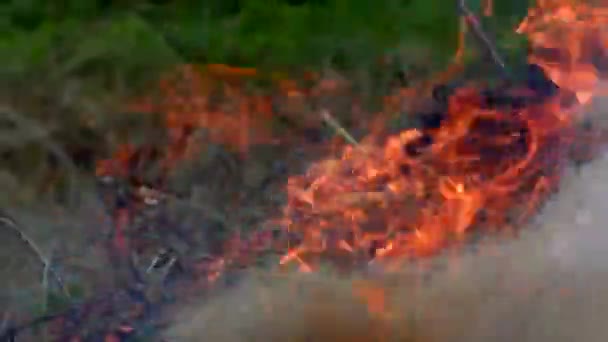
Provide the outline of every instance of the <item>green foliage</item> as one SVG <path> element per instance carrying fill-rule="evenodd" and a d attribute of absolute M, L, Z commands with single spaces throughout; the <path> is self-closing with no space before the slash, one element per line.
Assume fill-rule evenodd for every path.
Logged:
<path fill-rule="evenodd" d="M 157 1 L 66 0 L 60 3 L 41 0 L 14 0 L 1 7 L 3 13 L 8 13 L 8 33 L 0 43 L 5 72 L 18 74 L 52 64 L 60 73 L 69 73 L 110 64 L 129 74 L 134 71 L 155 70 L 165 64 L 179 61 L 204 63 L 209 62 L 280 68 L 321 66 L 333 61 L 339 67 L 354 67 L 367 66 L 385 53 L 402 49 L 431 50 L 433 59 L 445 60 L 454 52 L 458 27 L 456 5 L 444 0 L 311 0 L 307 1 L 263 0 L 198 1 L 193 0 Z M 524 15 L 528 1 L 511 2 L 497 2 L 497 19 L 505 26 L 511 25 L 514 17 Z"/>
<path fill-rule="evenodd" d="M 337 0 L 323 3 L 313 2 L 298 6 L 291 6 L 284 2 L 276 1 L 270 3 L 258 1 L 248 1 L 243 4 L 239 13 L 228 21 L 222 18 L 208 21 L 205 32 L 201 29 L 201 47 L 207 51 L 208 60 L 214 62 L 233 61 L 248 64 L 278 66 L 318 65 L 331 60 L 339 60 L 343 66 L 365 65 L 382 55 L 389 49 L 405 44 L 424 44 L 439 54 L 454 50 L 457 20 L 455 9 L 449 8 L 443 11 L 438 11 L 440 0 L 432 0 L 425 3 L 418 1 L 387 0 L 375 2 L 360 0 L 345 1 Z M 211 27 L 224 27 L 224 30 L 212 30 Z M 205 40 L 204 33 L 209 34 Z"/>

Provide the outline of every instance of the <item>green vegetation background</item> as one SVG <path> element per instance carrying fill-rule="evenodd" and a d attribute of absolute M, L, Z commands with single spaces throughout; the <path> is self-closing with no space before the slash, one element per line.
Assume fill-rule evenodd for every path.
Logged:
<path fill-rule="evenodd" d="M 380 56 L 407 51 L 412 54 L 420 50 L 431 51 L 433 63 L 444 63 L 455 51 L 458 22 L 456 2 L 451 0 L 166 0 L 133 0 L 129 1 L 105 0 L 12 0 L 0 5 L 0 13 L 6 14 L 0 23 L 0 32 L 6 32 L 0 41 L 2 72 L 11 79 L 20 79 L 33 74 L 43 73 L 48 77 L 60 78 L 70 74 L 97 72 L 125 73 L 131 81 L 150 75 L 164 66 L 180 62 L 207 63 L 228 63 L 237 65 L 286 69 L 316 67 L 329 64 L 341 68 L 369 66 Z M 515 23 L 525 15 L 530 0 L 495 1 L 495 15 L 491 22 L 498 34 L 510 32 Z M 479 11 L 481 0 L 468 1 L 471 9 Z"/>

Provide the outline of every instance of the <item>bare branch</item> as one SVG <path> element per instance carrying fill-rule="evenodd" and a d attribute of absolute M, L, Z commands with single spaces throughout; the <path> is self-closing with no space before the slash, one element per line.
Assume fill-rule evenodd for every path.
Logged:
<path fill-rule="evenodd" d="M 466 0 L 458 0 L 458 8 L 465 20 L 474 35 L 481 44 L 483 48 L 487 50 L 491 57 L 493 61 L 499 68 L 506 78 L 509 76 L 507 70 L 504 60 L 499 53 L 497 49 L 493 43 L 483 29 L 479 20 L 466 4 Z"/>
<path fill-rule="evenodd" d="M 321 111 L 321 116 L 323 120 L 333 128 L 336 132 L 347 140 L 351 145 L 358 146 L 359 144 L 354 137 L 350 134 L 349 135 L 348 131 L 325 109 Z"/>

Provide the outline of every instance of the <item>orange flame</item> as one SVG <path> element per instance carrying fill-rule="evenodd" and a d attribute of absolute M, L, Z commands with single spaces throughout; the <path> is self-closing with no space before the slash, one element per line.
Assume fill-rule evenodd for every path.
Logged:
<path fill-rule="evenodd" d="M 222 144 L 244 154 L 252 144 L 273 142 L 269 123 L 272 112 L 270 98 L 266 96 L 253 96 L 243 93 L 242 84 L 245 80 L 257 77 L 257 71 L 252 68 L 240 68 L 219 64 L 212 64 L 205 67 L 199 67 L 195 65 L 181 65 L 160 80 L 157 93 L 131 103 L 127 109 L 131 111 L 143 113 L 164 113 L 165 123 L 170 139 L 165 162 L 167 168 L 175 167 L 175 163 L 196 151 L 197 146 L 191 146 L 186 133 L 189 130 L 202 128 L 207 129 L 209 142 Z M 99 161 L 98 174 L 111 173 L 115 175 L 127 172 L 114 170 L 119 166 L 116 161 L 123 163 L 131 154 L 125 152 L 125 147 L 120 147 L 122 151 L 108 160 Z"/>
<path fill-rule="evenodd" d="M 355 257 L 366 256 L 369 262 L 393 262 L 408 257 L 434 254 L 450 243 L 461 241 L 465 233 L 476 227 L 503 227 L 508 223 L 519 225 L 532 215 L 540 202 L 557 186 L 559 177 L 575 138 L 575 125 L 580 107 L 563 107 L 561 98 L 566 90 L 573 92 L 581 105 L 588 103 L 597 90 L 599 74 L 591 59 L 591 55 L 605 52 L 597 49 L 583 53 L 581 43 L 602 41 L 601 49 L 605 48 L 604 38 L 598 34 L 604 11 L 566 1 L 541 2 L 517 28 L 517 32 L 529 34 L 533 47 L 529 59 L 531 63 L 540 65 L 561 89 L 561 93 L 539 104 L 531 104 L 522 110 L 484 108 L 482 96 L 473 88 L 460 88 L 449 100 L 447 118 L 438 129 L 424 132 L 414 129 L 404 131 L 395 136 L 384 137 L 372 136 L 357 145 L 346 147 L 339 157 L 316 163 L 303 175 L 290 177 L 288 187 L 288 203 L 283 212 L 288 229 L 301 235 L 303 240 L 281 260 L 281 264 L 295 261 L 309 269 L 315 267 L 312 255 L 328 253 L 338 245 L 328 243 L 332 239 L 350 247 L 347 251 Z M 561 59 L 549 62 L 539 51 L 539 47 L 556 49 Z M 423 148 L 412 154 L 415 146 L 425 139 L 429 143 Z"/>
<path fill-rule="evenodd" d="M 538 7 L 530 9 L 528 15 L 516 29 L 516 33 L 525 34 L 530 38 L 532 52 L 529 57 L 530 62 L 540 65 L 549 74 L 551 79 L 561 87 L 574 92 L 582 104 L 588 103 L 594 93 L 598 91 L 599 72 L 592 62 L 592 58 L 601 56 L 605 59 L 608 55 L 608 37 L 606 29 L 608 21 L 608 8 L 602 7 L 593 7 L 580 1 L 564 0 L 538 1 Z"/>
<path fill-rule="evenodd" d="M 479 95 L 472 89 L 461 89 L 451 99 L 448 121 L 435 132 L 423 132 L 413 129 L 387 138 L 383 146 L 375 146 L 369 138 L 356 147 L 347 147 L 339 159 L 323 161 L 312 166 L 307 174 L 290 178 L 288 189 L 288 204 L 285 210 L 290 230 L 302 233 L 305 239 L 281 260 L 282 264 L 294 260 L 302 263 L 306 254 L 321 253 L 330 248 L 327 240 L 332 234 L 354 254 L 364 253 L 374 241 L 382 241 L 382 247 L 375 250 L 373 259 L 433 254 L 450 241 L 460 237 L 479 221 L 479 215 L 483 211 L 492 224 L 507 221 L 507 209 L 513 209 L 523 215 L 544 189 L 544 185 L 558 170 L 563 152 L 567 150 L 571 122 L 557 107 L 550 104 L 531 106 L 518 112 L 501 112 L 481 108 Z M 407 153 L 408 149 L 423 137 L 430 135 L 434 141 L 418 157 Z"/>

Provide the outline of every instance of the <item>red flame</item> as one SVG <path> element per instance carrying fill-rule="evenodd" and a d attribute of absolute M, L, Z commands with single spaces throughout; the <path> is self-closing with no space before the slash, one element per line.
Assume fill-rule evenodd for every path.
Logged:
<path fill-rule="evenodd" d="M 590 52 L 585 55 L 579 45 L 588 40 L 598 42 L 597 30 L 603 13 L 586 6 L 562 3 L 535 8 L 516 31 L 530 35 L 533 45 L 530 62 L 540 65 L 561 89 L 561 93 L 540 103 L 530 104 L 522 109 L 486 109 L 484 103 L 485 99 L 474 87 L 462 88 L 450 97 L 446 119 L 438 129 L 423 131 L 412 129 L 385 138 L 380 146 L 376 143 L 381 137 L 368 137 L 362 142 L 346 148 L 339 157 L 314 164 L 305 175 L 291 177 L 288 186 L 288 204 L 285 209 L 284 221 L 288 230 L 300 234 L 302 241 L 281 259 L 281 263 L 296 262 L 306 269 L 315 268 L 315 255 L 330 253 L 330 249 L 343 249 L 356 256 L 370 252 L 370 261 L 393 263 L 406 257 L 434 254 L 449 244 L 460 241 L 472 228 L 518 226 L 535 213 L 537 206 L 556 187 L 568 154 L 576 140 L 576 125 L 581 107 L 564 107 L 562 98 L 568 91 L 575 92 L 579 105 L 585 105 L 596 92 L 599 74 L 590 57 Z M 539 47 L 559 49 L 562 59 L 547 61 L 539 51 Z M 422 141 L 427 141 L 426 146 L 415 153 L 408 153 Z M 570 30 L 568 37 L 558 32 L 563 23 Z M 552 21 L 548 27 L 536 26 L 540 22 Z M 329 244 L 330 239 L 337 240 L 339 244 Z"/>
<path fill-rule="evenodd" d="M 410 129 L 389 137 L 377 129 L 368 137 L 342 149 L 337 157 L 314 163 L 304 175 L 290 177 L 287 188 L 288 201 L 281 219 L 288 231 L 300 239 L 281 259 L 281 264 L 297 263 L 302 271 L 314 271 L 320 258 L 342 256 L 355 260 L 395 265 L 405 258 L 434 254 L 451 244 L 461 242 L 472 229 L 506 229 L 519 225 L 535 213 L 538 206 L 558 185 L 560 174 L 573 146 L 582 144 L 576 126 L 583 108 L 599 90 L 600 71 L 591 57 L 606 53 L 608 41 L 601 27 L 605 22 L 605 10 L 566 1 L 539 1 L 538 7 L 532 9 L 516 31 L 530 37 L 532 45 L 529 61 L 540 66 L 561 89 L 561 93 L 540 103 L 532 103 L 522 108 L 487 108 L 485 99 L 474 84 L 459 89 L 450 97 L 445 120 L 438 129 Z M 192 146 L 184 136 L 188 127 L 209 129 L 209 141 L 224 144 L 244 154 L 251 144 L 275 142 L 268 123 L 273 113 L 270 97 L 246 95 L 240 83 L 245 79 L 259 76 L 257 70 L 215 65 L 202 69 L 186 64 L 160 82 L 160 97 L 155 100 L 140 100 L 130 108 L 138 111 L 166 113 L 166 126 L 173 134 L 164 157 L 165 168 L 170 169 L 200 145 Z M 240 237 L 227 247 L 226 260 L 243 259 L 243 255 L 267 248 L 272 244 L 267 236 L 258 241 L 258 233 L 248 238 Z M 127 174 L 129 156 L 133 153 L 128 144 L 114 158 L 99 163 L 99 173 Z M 300 92 L 294 82 L 281 81 L 278 88 L 289 98 L 303 98 L 334 87 L 334 82 L 322 80 L 315 91 Z M 422 96 L 418 89 L 403 88 L 385 99 L 386 113 L 403 109 L 403 100 Z M 576 95 L 578 105 L 565 107 L 563 99 L 568 91 Z M 445 80 L 461 69 L 461 65 L 456 64 L 438 78 Z M 510 89 L 510 95 L 528 96 L 530 89 Z M 492 12 L 492 1 L 486 1 L 484 9 L 487 16 Z M 409 109 L 415 109 L 417 101 L 409 101 Z M 386 115 L 378 115 L 381 127 Z M 256 246 L 245 250 L 241 245 Z M 547 50 L 557 52 L 547 56 Z"/>

